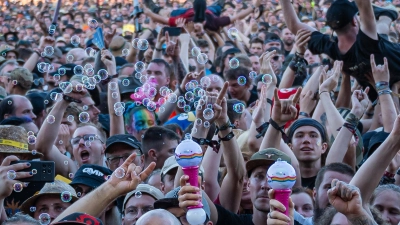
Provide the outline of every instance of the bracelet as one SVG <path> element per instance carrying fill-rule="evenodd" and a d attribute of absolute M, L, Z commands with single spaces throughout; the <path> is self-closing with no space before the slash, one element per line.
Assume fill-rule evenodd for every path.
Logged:
<path fill-rule="evenodd" d="M 265 134 L 269 126 L 269 122 L 266 122 L 260 126 L 256 128 L 256 130 L 258 133 L 256 136 L 257 140 L 258 139 L 261 137 L 265 136 Z"/>
<path fill-rule="evenodd" d="M 41 57 L 41 55 L 39 51 L 37 50 L 32 51 L 35 53 L 40 57 Z"/>
<path fill-rule="evenodd" d="M 329 93 L 329 91 L 323 91 L 318 93 L 320 94 L 318 95 L 322 95 L 321 94 L 326 92 Z"/>
<path fill-rule="evenodd" d="M 102 82 L 100 82 L 104 85 L 108 84 L 111 80 L 118 77 L 118 72 L 117 74 L 109 76 L 104 80 Z"/>
<path fill-rule="evenodd" d="M 344 127 L 348 129 L 353 135 L 356 133 L 356 127 L 351 124 L 347 122 L 345 122 L 342 127 Z M 337 130 L 340 131 L 341 127 Z"/>
<path fill-rule="evenodd" d="M 272 107 L 273 103 L 272 99 L 267 98 L 267 103 L 269 103 Z"/>
<path fill-rule="evenodd" d="M 304 53 L 302 53 L 296 52 L 295 55 L 299 57 L 303 57 L 304 55 Z"/>
<path fill-rule="evenodd" d="M 230 120 L 228 120 L 225 124 L 220 127 L 216 126 L 215 134 L 218 134 L 219 131 L 223 131 L 229 129 L 227 128 L 232 128 L 232 130 L 235 126 L 231 124 Z"/>
<path fill-rule="evenodd" d="M 226 135 L 226 136 L 222 138 L 218 136 L 221 141 L 229 141 L 235 136 L 232 130 L 231 132 Z"/>
<path fill-rule="evenodd" d="M 269 122 L 272 127 L 277 130 L 282 134 L 282 139 L 283 139 L 285 143 L 289 143 L 289 139 L 287 135 L 286 134 L 283 129 L 284 129 L 284 125 L 283 127 L 279 127 L 279 126 L 271 117 L 269 121 Z"/>
<path fill-rule="evenodd" d="M 310 118 L 310 115 L 307 113 L 303 112 L 299 112 L 299 115 L 302 116 L 309 118 Z"/>
<path fill-rule="evenodd" d="M 208 140 L 204 138 L 198 138 L 192 137 L 192 140 L 198 144 L 201 145 L 205 145 L 210 146 L 213 150 L 214 152 L 218 153 L 220 148 L 220 141 L 212 140 Z"/>
<path fill-rule="evenodd" d="M 156 51 L 162 51 L 164 49 L 160 48 L 155 48 Z"/>
<path fill-rule="evenodd" d="M 354 126 L 355 129 L 358 125 L 360 119 L 355 115 L 352 113 L 350 113 L 346 116 L 345 121 L 353 126 Z"/>
<path fill-rule="evenodd" d="M 367 116 L 372 117 L 374 116 L 374 113 L 365 113 Z"/>
<path fill-rule="evenodd" d="M 389 82 L 384 81 L 380 81 L 376 83 L 375 86 L 378 91 L 379 91 L 389 88 Z"/>
<path fill-rule="evenodd" d="M 391 173 L 387 171 L 385 171 L 383 176 L 390 178 L 394 178 L 395 174 L 393 173 Z"/>
<path fill-rule="evenodd" d="M 64 100 L 71 103 L 72 102 L 78 103 L 82 103 L 82 101 L 78 99 L 76 99 L 66 95 L 63 95 L 63 100 Z"/>
<path fill-rule="evenodd" d="M 382 91 L 378 91 L 378 95 L 380 96 L 383 95 L 390 94 L 393 92 L 390 90 L 380 90 Z"/>

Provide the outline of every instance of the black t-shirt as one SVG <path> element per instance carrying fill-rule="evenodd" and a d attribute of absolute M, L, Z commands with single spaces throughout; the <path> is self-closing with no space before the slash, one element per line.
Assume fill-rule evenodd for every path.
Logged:
<path fill-rule="evenodd" d="M 376 65 L 383 64 L 383 59 L 385 56 L 388 60 L 390 75 L 390 83 L 391 85 L 400 80 L 400 44 L 390 42 L 388 39 L 381 35 L 378 35 L 378 40 L 373 40 L 360 30 L 359 31 L 356 41 L 346 54 L 341 54 L 338 45 L 338 40 L 336 36 L 332 38 L 328 35 L 323 34 L 317 31 L 313 32 L 310 40 L 308 44 L 308 47 L 313 54 L 319 54 L 324 53 L 335 60 L 343 60 L 343 71 L 347 74 L 355 77 L 360 84 L 364 86 L 369 86 L 367 77 L 373 78 L 370 63 L 370 55 L 374 53 Z M 373 87 L 370 90 L 371 97 L 376 97 L 376 92 Z"/>
<path fill-rule="evenodd" d="M 216 225 L 254 225 L 252 221 L 252 215 L 250 214 L 244 214 L 238 215 L 228 210 L 217 204 L 215 204 L 218 214 L 218 220 Z"/>
<path fill-rule="evenodd" d="M 315 185 L 316 176 L 308 178 L 303 178 L 303 177 L 301 178 L 302 186 L 305 187 L 310 188 L 308 189 L 314 190 L 312 189 L 316 186 Z"/>
<path fill-rule="evenodd" d="M 255 91 L 251 90 L 250 91 L 251 94 L 249 100 L 246 102 L 247 106 L 252 105 L 250 104 L 258 100 L 258 96 L 257 91 L 253 92 Z"/>

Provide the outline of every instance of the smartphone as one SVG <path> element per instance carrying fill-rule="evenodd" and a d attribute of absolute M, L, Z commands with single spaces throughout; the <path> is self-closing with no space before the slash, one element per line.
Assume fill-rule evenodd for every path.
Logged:
<path fill-rule="evenodd" d="M 165 32 L 168 31 L 169 36 L 179 36 L 181 33 L 181 28 L 179 27 L 164 27 L 163 30 L 163 35 L 165 35 Z"/>
<path fill-rule="evenodd" d="M 23 170 L 17 171 L 18 172 L 33 172 L 33 176 L 28 178 L 20 179 L 19 180 L 19 181 L 24 182 L 54 182 L 55 174 L 55 165 L 54 161 L 35 161 L 21 160 L 19 161 L 15 161 L 11 162 L 11 165 L 21 163 L 30 163 L 31 165 L 30 167 Z"/>

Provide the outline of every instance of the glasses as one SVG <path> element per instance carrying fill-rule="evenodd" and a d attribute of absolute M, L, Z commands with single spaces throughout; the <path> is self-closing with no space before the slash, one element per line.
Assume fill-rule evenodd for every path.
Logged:
<path fill-rule="evenodd" d="M 78 136 L 76 137 L 71 139 L 71 143 L 72 145 L 76 145 L 79 144 L 80 140 L 83 139 L 85 143 L 87 141 L 92 142 L 96 140 L 98 140 L 102 143 L 105 143 L 97 136 L 99 135 L 91 134 L 86 134 L 88 135 Z"/>
<path fill-rule="evenodd" d="M 125 154 L 127 155 L 120 156 L 108 157 L 107 160 L 110 164 L 117 165 L 121 160 L 122 158 L 122 161 L 126 161 L 126 159 L 131 155 L 129 154 Z M 137 156 L 140 156 L 142 154 L 140 150 L 136 150 Z"/>
<path fill-rule="evenodd" d="M 136 217 L 138 215 L 139 211 L 142 211 L 142 214 L 144 214 L 152 210 L 154 210 L 154 207 L 152 206 L 149 206 L 141 208 L 133 207 L 129 207 L 126 209 L 125 210 L 125 215 L 128 216 L 128 215 L 132 217 Z"/>

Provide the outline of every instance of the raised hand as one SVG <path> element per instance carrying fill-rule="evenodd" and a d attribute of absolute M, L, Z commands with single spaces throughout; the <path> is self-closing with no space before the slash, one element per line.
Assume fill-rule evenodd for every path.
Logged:
<path fill-rule="evenodd" d="M 198 102 L 203 101 L 205 104 L 200 105 L 200 102 L 196 108 L 196 118 L 200 118 L 202 121 L 206 121 L 203 114 L 204 111 L 208 105 L 212 105 L 214 111 L 214 115 L 211 119 L 207 120 L 210 124 L 217 120 L 220 116 L 222 113 L 222 107 L 221 105 L 224 97 L 225 97 L 228 87 L 228 82 L 225 82 L 223 87 L 219 94 L 212 92 L 207 92 Z M 227 122 L 226 119 L 223 123 Z"/>
<path fill-rule="evenodd" d="M 0 167 L 0 199 L 3 199 L 7 197 L 12 193 L 13 189 L 13 185 L 16 183 L 24 183 L 17 180 L 21 179 L 26 178 L 33 176 L 28 172 L 17 172 L 19 171 L 30 167 L 31 166 L 26 163 L 20 163 L 11 165 L 9 164 L 13 161 L 20 161 L 18 160 L 20 159 L 15 156 L 7 156 L 3 161 Z M 15 171 L 17 176 L 13 179 L 12 179 L 7 175 L 8 171 Z"/>
<path fill-rule="evenodd" d="M 293 203 L 290 198 L 289 205 L 289 217 L 283 213 L 281 213 L 286 211 L 286 209 L 284 205 L 275 199 L 275 190 L 271 189 L 270 189 L 268 193 L 270 200 L 270 207 L 271 209 L 269 215 L 268 213 L 267 225 L 293 225 L 294 223 L 294 203 Z"/>
<path fill-rule="evenodd" d="M 303 29 L 302 29 L 298 31 L 296 35 L 296 42 L 297 52 L 301 54 L 304 54 L 307 49 L 307 44 L 311 37 L 311 31 Z"/>
<path fill-rule="evenodd" d="M 385 82 L 389 82 L 390 76 L 388 65 L 388 62 L 386 56 L 384 59 L 384 65 L 376 65 L 374 56 L 373 53 L 370 57 L 371 67 L 373 76 L 375 83 L 383 81 Z"/>
<path fill-rule="evenodd" d="M 166 53 L 172 57 L 179 57 L 180 52 L 179 39 L 180 38 L 170 38 L 169 33 L 167 32 L 165 32 L 166 48 Z"/>
<path fill-rule="evenodd" d="M 333 179 L 331 185 L 331 187 L 328 191 L 328 199 L 330 204 L 339 212 L 346 216 L 351 215 L 360 215 L 364 213 L 364 210 L 362 205 L 362 201 L 359 188 L 353 185 L 351 185 L 337 179 Z"/>
<path fill-rule="evenodd" d="M 111 69 L 109 68 L 116 69 L 116 65 L 115 58 L 111 52 L 108 50 L 105 49 L 101 50 L 101 61 L 105 64 L 108 69 L 109 70 Z M 113 75 L 115 74 L 111 74 L 109 75 Z"/>
<path fill-rule="evenodd" d="M 284 125 L 289 121 L 296 119 L 297 113 L 296 103 L 299 101 L 302 88 L 300 87 L 294 95 L 293 95 L 288 99 L 282 99 L 284 100 L 279 99 L 278 93 L 278 89 L 275 89 L 274 96 L 274 104 L 271 117 L 273 121 L 275 121 L 280 127 Z"/>
<path fill-rule="evenodd" d="M 116 33 L 116 29 L 115 28 L 112 32 L 108 32 L 104 34 L 104 38 L 105 48 L 108 49 L 108 47 Z"/>
<path fill-rule="evenodd" d="M 53 37 L 49 36 L 42 36 L 40 40 L 39 48 L 42 52 L 46 46 L 54 46 L 55 42 L 55 39 Z"/>
<path fill-rule="evenodd" d="M 191 206 L 197 206 L 202 199 L 201 194 L 196 194 L 200 192 L 200 188 L 189 185 L 188 186 L 189 176 L 185 175 L 183 175 L 180 179 L 180 184 L 181 188 L 179 192 L 179 198 L 178 196 L 179 203 L 179 207 L 187 211 L 187 208 Z M 201 183 L 200 181 L 199 184 Z"/>
<path fill-rule="evenodd" d="M 331 92 L 337 86 L 340 75 L 342 69 L 343 63 L 342 61 L 335 61 L 333 69 L 330 71 L 328 71 L 328 75 L 329 77 L 325 80 L 323 80 L 324 76 L 321 76 L 320 82 L 321 80 L 321 82 L 319 90 L 320 93 L 325 92 Z"/>
<path fill-rule="evenodd" d="M 359 118 L 361 118 L 366 110 L 370 102 L 368 97 L 369 87 L 367 87 L 364 91 L 360 90 L 358 90 L 354 91 L 351 97 L 352 104 L 352 108 L 351 112 Z"/>
<path fill-rule="evenodd" d="M 178 18 L 176 21 L 176 27 L 181 27 L 181 28 L 185 26 L 186 20 L 187 19 L 182 18 Z"/>
<path fill-rule="evenodd" d="M 181 91 L 182 89 L 185 93 L 186 91 L 186 84 L 193 80 L 195 80 L 199 82 L 200 80 L 204 75 L 204 70 L 201 70 L 199 73 L 191 72 L 185 75 L 185 76 L 182 81 L 180 85 Z M 182 94 L 184 94 L 183 92 Z"/>
<path fill-rule="evenodd" d="M 68 125 L 62 124 L 61 123 L 60 128 L 58 134 L 58 136 L 56 140 L 55 144 L 61 152 L 62 154 L 66 154 L 65 153 L 67 149 L 67 146 L 69 146 L 69 142 L 71 138 L 71 135 L 69 131 Z"/>
<path fill-rule="evenodd" d="M 314 109 L 316 107 L 317 101 L 314 97 L 314 94 L 310 89 L 306 94 L 301 96 L 300 99 L 300 111 L 303 112 L 304 112 L 310 115 L 311 113 Z"/>
<path fill-rule="evenodd" d="M 137 155 L 134 153 L 130 155 L 120 167 L 116 169 L 107 182 L 112 186 L 118 195 L 123 195 L 131 191 L 136 189 L 137 186 L 149 176 L 156 166 L 155 162 L 150 163 L 148 167 L 143 170 L 140 166 L 138 166 L 133 163 Z M 120 172 L 124 172 L 122 177 L 118 176 L 122 173 Z"/>
<path fill-rule="evenodd" d="M 263 85 L 261 89 L 259 100 L 257 100 L 255 108 L 253 112 L 252 116 L 254 123 L 258 126 L 262 125 L 265 121 L 266 110 L 267 102 L 267 89 L 266 85 Z"/>
<path fill-rule="evenodd" d="M 274 51 L 263 53 L 260 57 L 260 66 L 261 64 L 260 70 L 260 74 L 270 74 L 272 77 L 273 78 L 271 84 L 275 84 L 276 86 L 277 81 L 276 76 L 272 67 L 271 63 L 271 59 L 275 56 L 276 56 L 276 52 L 274 49 Z"/>

